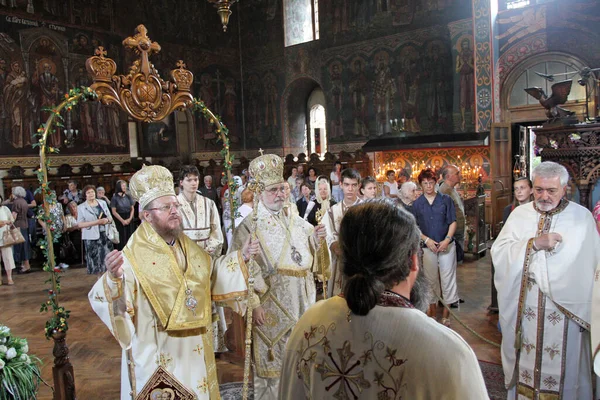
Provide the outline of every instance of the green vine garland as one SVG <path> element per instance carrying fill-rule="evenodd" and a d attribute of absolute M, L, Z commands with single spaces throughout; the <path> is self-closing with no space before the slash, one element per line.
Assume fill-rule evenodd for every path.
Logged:
<path fill-rule="evenodd" d="M 98 100 L 98 94 L 90 87 L 72 88 L 64 97 L 64 101 L 57 106 L 43 109 L 50 114 L 48 120 L 40 126 L 35 135 L 38 141 L 32 145 L 35 149 L 39 146 L 40 166 L 36 173 L 40 185 L 36 192 L 43 195 L 43 207 L 39 208 L 37 219 L 44 223 L 46 235 L 37 242 L 43 252 L 45 259 L 43 266 L 43 270 L 51 275 L 44 283 L 50 283 L 47 300 L 41 304 L 40 312 L 46 312 L 51 311 L 51 315 L 45 326 L 45 335 L 48 340 L 56 333 L 67 331 L 70 311 L 61 306 L 59 300 L 59 295 L 61 291 L 60 277 L 61 269 L 56 266 L 54 245 L 61 236 L 61 232 L 55 231 L 56 222 L 55 217 L 49 210 L 56 205 L 57 199 L 49 187 L 48 172 L 50 164 L 47 154 L 57 154 L 60 150 L 47 144 L 48 135 L 55 134 L 55 127 L 64 127 L 61 111 L 65 110 L 69 112 L 80 102 L 93 101 Z M 232 169 L 234 158 L 230 151 L 229 131 L 222 122 L 220 117 L 207 108 L 203 101 L 193 98 L 191 106 L 192 111 L 201 113 L 208 120 L 210 124 L 217 125 L 218 140 L 223 141 L 223 147 L 220 153 L 224 159 L 224 170 L 223 175 L 227 177 L 230 192 L 229 201 L 231 211 L 232 229 L 235 229 L 235 219 L 238 215 L 238 205 L 235 196 L 231 195 L 237 190 L 237 186 L 232 177 Z"/>

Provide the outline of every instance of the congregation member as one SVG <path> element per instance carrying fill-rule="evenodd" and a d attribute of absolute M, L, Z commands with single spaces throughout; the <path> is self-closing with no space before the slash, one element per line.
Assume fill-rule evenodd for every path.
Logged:
<path fill-rule="evenodd" d="M 399 198 L 398 205 L 401 206 L 408 211 L 412 213 L 412 206 L 418 195 L 417 192 L 417 184 L 411 181 L 408 181 L 403 183 L 399 190 Z"/>
<path fill-rule="evenodd" d="M 181 167 L 179 178 L 180 191 L 177 197 L 180 207 L 180 214 L 182 221 L 183 233 L 204 250 L 213 258 L 221 256 L 224 239 L 217 207 L 215 203 L 207 197 L 197 194 L 200 174 L 196 166 L 185 165 Z M 227 351 L 225 344 L 225 333 L 227 329 L 223 307 L 217 306 L 213 302 L 211 306 L 213 317 L 212 327 L 213 339 L 213 349 L 217 354 Z"/>
<path fill-rule="evenodd" d="M 114 246 L 118 250 L 122 250 L 133 233 L 136 228 L 134 221 L 135 207 L 135 202 L 131 196 L 127 192 L 127 182 L 124 180 L 118 180 L 116 187 L 115 192 L 110 202 L 111 212 L 114 218 L 115 224 L 119 233 L 120 242 Z"/>
<path fill-rule="evenodd" d="M 8 207 L 3 205 L 0 205 L 0 245 L 3 245 L 3 246 L 0 250 L 2 262 L 3 263 L 7 278 L 7 285 L 14 285 L 14 282 L 12 278 L 12 271 L 16 268 L 13 256 L 13 246 L 4 246 L 3 242 L 3 235 L 6 230 L 10 229 L 10 226 L 14 223 L 14 219 L 12 213 Z M 4 200 L 0 194 L 0 203 Z M 2 281 L 0 279 L 0 285 L 2 285 Z"/>
<path fill-rule="evenodd" d="M 212 322 L 211 299 L 226 302 L 237 312 L 243 313 L 245 309 L 246 281 L 247 271 L 245 262 L 258 251 L 258 243 L 247 241 L 239 251 L 214 259 L 183 233 L 180 205 L 175 195 L 172 174 L 162 166 L 145 166 L 131 177 L 130 186 L 132 197 L 140 203 L 143 221 L 121 253 L 113 250 L 106 259 L 107 271 L 96 283 L 88 295 L 92 307 L 122 348 L 121 378 L 121 400 L 129 400 L 137 396 L 148 381 L 160 378 L 162 369 L 168 372 L 169 380 L 178 384 L 188 397 L 203 400 L 220 398 L 215 360 L 209 328 Z"/>
<path fill-rule="evenodd" d="M 240 206 L 237 211 L 238 215 L 236 217 L 235 222 L 235 226 L 238 227 L 243 221 L 246 217 L 252 213 L 253 209 L 254 196 L 253 192 L 249 189 L 244 189 L 241 194 L 241 200 L 242 204 Z"/>
<path fill-rule="evenodd" d="M 108 239 L 106 230 L 108 224 L 112 223 L 112 219 L 108 207 L 104 201 L 97 200 L 95 188 L 93 185 L 86 185 L 83 191 L 86 197 L 86 201 L 78 205 L 77 210 L 77 226 L 81 229 L 85 252 L 85 261 L 88 274 L 99 274 L 105 272 L 106 268 L 104 262 L 106 255 L 113 250 L 113 243 Z"/>
<path fill-rule="evenodd" d="M 343 294 L 315 304 L 298 321 L 287 344 L 282 371 L 279 398 L 288 400 L 321 399 L 440 399 L 481 400 L 489 398 L 476 355 L 460 335 L 426 317 L 419 307 L 427 305 L 427 284 L 423 282 L 418 259 L 419 245 L 419 230 L 412 215 L 390 203 L 389 199 L 377 199 L 352 207 L 341 222 L 339 240 L 343 261 L 344 287 Z"/>
<path fill-rule="evenodd" d="M 456 217 L 454 205 L 450 197 L 435 190 L 437 179 L 435 172 L 430 169 L 423 169 L 418 176 L 418 180 L 423 190 L 423 194 L 413 204 L 413 213 L 421 232 L 421 239 L 423 243 L 423 268 L 425 276 L 431 285 L 433 296 L 431 297 L 427 315 L 433 318 L 437 318 L 437 306 L 438 298 L 442 298 L 448 305 L 459 301 L 456 279 L 456 248 L 453 238 L 456 227 Z M 443 310 L 441 323 L 450 326 L 449 311 L 445 306 Z"/>
<path fill-rule="evenodd" d="M 297 177 L 303 179 L 303 181 L 305 177 L 304 170 L 304 166 L 301 164 L 297 166 Z"/>
<path fill-rule="evenodd" d="M 312 224 L 313 226 L 317 226 L 318 224 L 316 216 L 319 210 L 321 214 L 324 218 L 329 209 L 337 203 L 332 197 L 329 180 L 324 176 L 319 176 L 316 184 L 317 188 L 315 192 L 315 201 L 316 203 L 312 213 L 308 216 L 308 222 Z"/>
<path fill-rule="evenodd" d="M 204 178 L 204 186 L 200 187 L 200 191 L 202 195 L 208 198 L 217 204 L 217 207 L 220 203 L 219 202 L 219 195 L 218 190 L 214 187 L 213 186 L 213 177 L 210 175 L 206 175 Z"/>
<path fill-rule="evenodd" d="M 496 269 L 494 282 L 498 292 L 499 320 L 502 331 L 502 343 L 501 354 L 506 386 L 509 392 L 508 399 L 537 398 L 575 399 L 580 400 L 593 398 L 590 331 L 593 284 L 596 270 L 600 262 L 600 241 L 592 215 L 587 209 L 566 199 L 565 194 L 569 176 L 567 170 L 559 164 L 546 161 L 533 168 L 532 175 L 534 201 L 517 207 L 512 212 L 491 249 L 492 260 Z"/>
<path fill-rule="evenodd" d="M 64 262 L 67 266 L 81 264 L 82 260 L 82 233 L 77 223 L 78 215 L 78 207 L 76 202 L 72 201 L 67 204 L 67 212 L 64 213 L 63 233 L 63 242 L 61 246 L 65 245 L 69 247 L 65 249 L 65 257 Z M 72 243 L 72 248 L 68 245 L 68 241 Z M 62 268 L 65 268 L 63 264 Z"/>
<path fill-rule="evenodd" d="M 449 196 L 453 200 L 456 216 L 456 230 L 454 236 L 454 241 L 457 248 L 457 261 L 461 263 L 464 259 L 464 245 L 466 220 L 463 200 L 456 190 L 456 186 L 460 183 L 462 178 L 460 170 L 456 165 L 450 165 L 442 168 L 441 175 L 443 181 L 439 186 L 439 192 Z"/>
<path fill-rule="evenodd" d="M 296 203 L 298 211 L 298 215 L 306 221 L 308 221 L 308 216 L 312 213 L 314 209 L 316 204 L 315 197 L 308 183 L 301 183 L 301 192 L 302 196 Z"/>
<path fill-rule="evenodd" d="M 343 285 L 342 279 L 341 258 L 341 253 L 339 245 L 339 229 L 341 221 L 348 209 L 360 203 L 361 201 L 358 195 L 361 178 L 360 174 L 357 170 L 350 168 L 342 170 L 342 186 L 344 197 L 342 201 L 331 207 L 322 222 L 326 229 L 327 236 L 326 237 L 327 245 L 331 253 L 331 268 L 330 281 L 327 287 L 327 297 L 335 296 L 341 293 Z"/>
<path fill-rule="evenodd" d="M 386 173 L 386 180 L 383 187 L 384 192 L 384 196 L 391 199 L 397 203 L 398 197 L 398 183 L 396 180 L 396 174 L 394 170 L 388 170 Z"/>
<path fill-rule="evenodd" d="M 28 219 L 29 205 L 25 199 L 26 195 L 26 190 L 20 186 L 16 186 L 12 188 L 11 210 L 14 222 L 14 226 L 19 229 L 25 240 L 24 242 L 13 246 L 13 255 L 15 264 L 20 264 L 20 269 L 17 270 L 17 273 L 27 273 L 31 272 L 30 262 L 31 252 L 31 244 L 30 240 Z"/>
<path fill-rule="evenodd" d="M 110 201 L 106 195 L 106 193 L 105 188 L 102 186 L 98 186 L 96 189 L 96 195 L 97 199 L 99 199 L 105 201 L 107 205 L 110 205 L 111 203 L 111 199 Z M 116 187 L 115 192 L 118 188 L 121 181 L 117 181 L 117 189 Z"/>
<path fill-rule="evenodd" d="M 253 298 L 253 303 L 256 307 L 253 311 L 253 324 L 254 400 L 278 400 L 279 381 L 281 376 L 284 349 L 294 324 L 310 306 L 314 304 L 316 296 L 313 274 L 324 270 L 328 271 L 328 266 L 319 265 L 318 248 L 320 239 L 326 236 L 323 226 L 314 227 L 297 215 L 287 215 L 282 211 L 285 199 L 285 191 L 283 173 L 283 160 L 277 155 L 269 154 L 256 157 L 250 164 L 249 170 L 252 178 L 264 187 L 264 191 L 256 195 L 261 197 L 257 207 L 256 236 L 260 243 L 260 252 L 255 258 L 257 269 L 252 271 L 255 280 Z M 236 230 L 233 242 L 232 250 L 237 250 L 252 236 L 254 223 L 251 218 L 246 218 Z"/>
<path fill-rule="evenodd" d="M 514 180 L 513 187 L 514 199 L 512 203 L 508 205 L 504 208 L 502 218 L 503 224 L 505 224 L 509 216 L 516 207 L 522 205 L 526 204 L 533 201 L 533 183 L 526 177 L 520 177 Z"/>
<path fill-rule="evenodd" d="M 237 176 L 233 176 L 234 185 L 233 189 L 229 187 L 225 190 L 224 194 L 221 200 L 222 204 L 223 216 L 222 214 L 223 222 L 223 227 L 225 232 L 225 236 L 227 241 L 227 246 L 230 246 L 233 236 L 233 232 L 232 221 L 235 220 L 235 216 L 232 217 L 231 208 L 229 197 L 231 192 L 233 192 L 233 200 L 237 206 L 241 205 L 241 194 L 244 189 L 242 179 L 241 177 L 236 175 Z"/>
<path fill-rule="evenodd" d="M 70 201 L 75 201 L 78 205 L 82 203 L 85 199 L 84 195 L 81 190 L 79 190 L 77 186 L 78 186 L 77 182 L 74 180 L 70 180 L 68 183 L 68 188 L 64 190 L 63 195 L 66 199 L 67 204 Z"/>
<path fill-rule="evenodd" d="M 295 183 L 296 179 L 298 176 L 298 170 L 296 166 L 292 167 L 291 174 L 288 178 L 287 181 L 289 184 L 291 188 L 295 187 Z"/>
<path fill-rule="evenodd" d="M 368 177 L 363 178 L 361 182 L 360 193 L 360 198 L 363 200 L 374 199 L 377 194 L 377 183 L 376 179 L 370 176 L 366 176 Z"/>
<path fill-rule="evenodd" d="M 289 184 L 286 180 L 286 182 L 284 182 L 285 192 L 285 197 L 283 210 L 286 215 L 288 216 L 292 214 L 299 215 L 299 212 L 296 204 L 293 200 L 292 196 L 292 192 Z"/>
<path fill-rule="evenodd" d="M 505 207 L 503 211 L 503 225 L 505 224 L 513 210 L 518 206 L 526 204 L 533 200 L 533 183 L 526 177 L 519 177 L 514 181 L 513 188 L 514 198 L 513 202 Z M 494 284 L 495 270 L 493 262 L 491 265 L 492 269 L 491 284 L 491 303 L 487 310 L 492 313 L 498 313 L 498 296 L 496 288 Z"/>
<path fill-rule="evenodd" d="M 314 167 L 310 167 L 307 172 L 308 172 L 308 174 L 305 179 L 305 183 L 308 184 L 311 190 L 314 191 L 316 190 L 316 185 L 317 177 L 318 177 L 316 169 Z"/>
<path fill-rule="evenodd" d="M 296 203 L 296 202 L 302 198 L 302 196 L 301 187 L 304 182 L 303 178 L 296 177 L 295 182 L 295 186 L 292 187 L 291 191 L 290 202 Z"/>
<path fill-rule="evenodd" d="M 331 189 L 331 195 L 334 200 L 338 203 L 343 200 L 343 191 L 341 185 L 341 177 L 342 165 L 339 160 L 334 163 L 333 171 L 330 173 Z"/>

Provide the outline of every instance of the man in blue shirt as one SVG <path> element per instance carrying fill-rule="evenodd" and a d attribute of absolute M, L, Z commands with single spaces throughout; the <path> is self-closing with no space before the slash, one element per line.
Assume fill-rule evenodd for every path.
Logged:
<path fill-rule="evenodd" d="M 419 197 L 413 204 L 413 211 L 420 229 L 423 243 L 423 268 L 425 276 L 429 280 L 434 294 L 442 297 L 447 304 L 459 302 L 456 280 L 456 248 L 453 239 L 456 228 L 456 213 L 453 201 L 449 196 L 435 192 L 435 186 L 437 179 L 435 172 L 430 169 L 425 169 L 418 175 L 418 180 L 423 189 L 423 196 Z M 437 298 L 431 299 L 427 315 L 435 318 L 437 314 L 436 304 Z M 449 311 L 444 307 L 442 322 L 445 326 L 449 326 Z"/>

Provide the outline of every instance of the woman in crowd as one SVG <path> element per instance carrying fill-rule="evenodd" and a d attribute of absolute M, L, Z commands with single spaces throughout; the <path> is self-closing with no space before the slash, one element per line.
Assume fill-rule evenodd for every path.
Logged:
<path fill-rule="evenodd" d="M 49 211 L 52 222 L 50 228 L 52 232 L 55 243 L 54 249 L 56 249 L 55 253 L 58 264 L 56 265 L 61 268 L 68 268 L 68 264 L 65 263 L 63 258 L 60 253 L 60 248 L 64 240 L 62 234 L 64 227 L 64 213 L 62 204 L 57 200 L 55 191 L 50 191 L 50 202 Z M 46 236 L 46 225 L 43 220 L 39 220 L 44 236 Z M 61 236 L 56 242 L 56 233 L 61 232 Z"/>
<path fill-rule="evenodd" d="M 293 198 L 292 193 L 292 191 L 290 187 L 289 182 L 285 181 L 284 184 L 285 191 L 284 204 L 284 210 L 287 216 L 294 214 L 294 215 L 298 215 L 298 211 L 295 198 Z"/>
<path fill-rule="evenodd" d="M 413 203 L 413 211 L 420 229 L 423 243 L 423 267 L 424 273 L 429 282 L 436 297 L 432 298 L 427 314 L 434 319 L 437 315 L 436 304 L 440 295 L 448 305 L 459 301 L 456 280 L 456 269 L 457 265 L 456 248 L 453 238 L 456 228 L 456 214 L 453 201 L 450 197 L 441 193 L 437 193 L 435 189 L 437 177 L 434 171 L 430 169 L 424 169 L 419 173 L 418 180 L 423 189 L 423 195 Z M 443 312 L 442 324 L 449 326 L 449 310 L 444 307 Z"/>
<path fill-rule="evenodd" d="M 12 278 L 12 270 L 15 269 L 15 263 L 13 257 L 13 246 L 7 246 L 0 249 L 2 261 L 6 272 L 8 285 L 14 285 L 14 282 Z M 3 234 L 12 225 L 14 221 L 12 213 L 8 207 L 2 205 L 0 208 L 0 243 L 2 243 Z M 4 201 L 0 194 L 0 202 Z M 2 283 L 0 279 L 0 286 Z"/>
<path fill-rule="evenodd" d="M 222 201 L 223 217 L 223 227 L 225 231 L 225 235 L 228 245 L 230 244 L 233 236 L 232 223 L 231 210 L 229 202 L 230 188 L 227 188 L 221 200 Z M 238 207 L 238 209 L 242 202 L 241 196 L 243 189 L 244 191 L 242 177 L 236 175 L 232 178 L 235 184 L 234 200 Z M 233 219 L 235 220 L 235 216 Z"/>
<path fill-rule="evenodd" d="M 397 205 L 398 197 L 398 184 L 396 180 L 396 175 L 394 170 L 387 170 L 386 175 L 387 180 L 384 184 L 383 191 L 384 189 L 384 197 L 391 198 Z"/>
<path fill-rule="evenodd" d="M 316 205 L 308 216 L 308 222 L 314 226 L 318 225 L 316 218 L 316 213 L 318 210 L 322 210 L 323 218 L 330 207 L 336 204 L 336 200 L 332 198 L 332 194 L 330 188 L 329 182 L 325 176 L 319 176 L 317 182 L 317 188 L 315 197 Z"/>
<path fill-rule="evenodd" d="M 308 175 L 305 180 L 305 183 L 307 183 L 312 191 L 314 191 L 316 186 L 317 176 L 317 172 L 315 168 L 311 166 L 308 170 Z"/>
<path fill-rule="evenodd" d="M 111 202 L 106 195 L 105 188 L 101 186 L 100 186 L 96 188 L 97 198 L 98 199 L 105 201 L 108 206 L 109 204 L 110 206 Z M 117 185 L 118 187 L 118 182 Z"/>
<path fill-rule="evenodd" d="M 107 205 L 102 201 L 97 201 L 95 187 L 92 185 L 88 185 L 82 190 L 87 200 L 79 205 L 77 209 L 78 216 L 77 223 L 82 232 L 82 238 L 84 243 L 86 264 L 88 274 L 99 274 L 105 272 L 106 268 L 104 262 L 106 255 L 113 250 L 113 244 L 108 238 L 106 233 L 107 225 L 111 223 L 110 212 Z"/>
<path fill-rule="evenodd" d="M 503 223 L 507 223 L 506 222 L 508 218 L 511 213 L 517 206 L 529 203 L 529 202 L 533 201 L 533 186 L 531 180 L 526 177 L 520 177 L 515 180 L 513 185 L 514 193 L 514 198 L 513 202 L 504 208 L 503 213 Z"/>
<path fill-rule="evenodd" d="M 371 176 L 366 176 L 368 177 L 363 178 L 361 182 L 360 194 L 362 200 L 366 200 L 375 198 L 377 193 L 377 183 L 376 179 Z"/>
<path fill-rule="evenodd" d="M 115 193 L 110 203 L 111 211 L 114 218 L 117 229 L 119 232 L 119 243 L 114 246 L 118 250 L 122 250 L 127 243 L 130 237 L 134 232 L 136 228 L 135 224 L 133 222 L 135 211 L 134 207 L 135 201 L 127 192 L 127 182 L 123 180 L 119 180 L 116 186 Z"/>
<path fill-rule="evenodd" d="M 407 181 L 402 184 L 399 191 L 399 200 L 398 205 L 403 206 L 407 211 L 412 212 L 412 206 L 417 197 L 417 185 L 411 181 Z"/>
<path fill-rule="evenodd" d="M 253 209 L 253 205 L 254 195 L 252 191 L 248 189 L 244 189 L 241 194 L 241 198 L 242 204 L 238 208 L 238 215 L 235 219 L 235 227 L 239 226 L 246 217 L 252 213 Z"/>
<path fill-rule="evenodd" d="M 74 245 L 74 250 L 72 254 L 68 254 L 65 263 L 72 265 L 76 265 L 81 263 L 82 247 L 82 234 L 77 222 L 78 214 L 78 205 L 74 201 L 70 201 L 67 206 L 68 213 L 65 212 L 63 233 L 66 241 L 67 239 Z"/>
<path fill-rule="evenodd" d="M 29 260 L 30 259 L 31 247 L 28 229 L 28 220 L 27 214 L 29 207 L 25 199 L 26 193 L 25 188 L 18 186 L 12 188 L 12 195 L 13 199 L 12 204 L 12 212 L 15 227 L 19 228 L 26 242 L 12 246 L 15 263 L 21 264 L 21 269 L 16 273 L 29 273 L 31 270 Z"/>
<path fill-rule="evenodd" d="M 518 177 L 513 184 L 514 194 L 514 201 L 503 209 L 503 224 L 505 224 L 509 216 L 516 207 L 533 201 L 533 186 L 531 180 L 526 177 Z M 495 274 L 495 267 L 492 262 L 491 289 L 492 287 L 491 303 L 487 310 L 494 314 L 499 312 L 497 295 L 498 295 L 494 282 Z"/>
<path fill-rule="evenodd" d="M 342 165 L 340 161 L 336 161 L 333 170 L 330 174 L 330 179 L 332 187 L 332 191 L 331 195 L 336 202 L 337 203 L 343 200 L 343 191 L 341 185 L 341 177 Z"/>
<path fill-rule="evenodd" d="M 308 183 L 302 183 L 301 188 L 301 192 L 302 196 L 296 203 L 298 211 L 300 217 L 307 221 L 309 216 L 313 210 L 316 204 L 312 191 Z"/>

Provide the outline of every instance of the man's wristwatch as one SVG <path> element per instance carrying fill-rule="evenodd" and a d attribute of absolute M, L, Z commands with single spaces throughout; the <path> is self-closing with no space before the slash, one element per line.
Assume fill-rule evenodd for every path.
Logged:
<path fill-rule="evenodd" d="M 453 238 L 449 236 L 446 236 L 445 239 L 447 239 L 451 241 L 452 241 Z"/>

